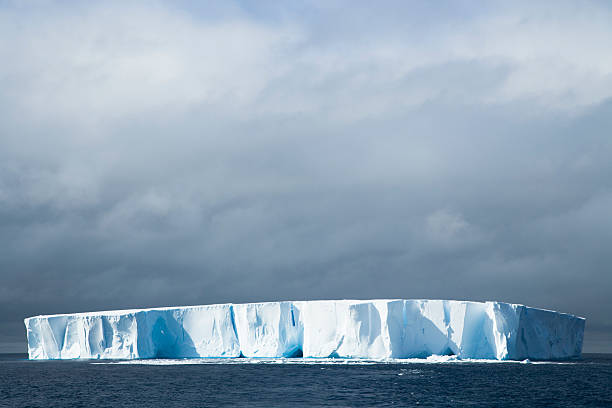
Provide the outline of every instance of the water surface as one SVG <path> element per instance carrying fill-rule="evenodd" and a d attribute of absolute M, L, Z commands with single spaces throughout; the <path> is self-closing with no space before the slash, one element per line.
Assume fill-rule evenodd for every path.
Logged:
<path fill-rule="evenodd" d="M 598 407 L 612 406 L 612 354 L 586 354 L 581 360 L 558 363 L 500 363 L 412 360 L 389 362 L 342 360 L 301 361 L 296 359 L 166 360 L 116 361 L 28 361 L 25 355 L 6 355 L 0 355 L 0 407 L 140 407 L 155 406 L 166 407 L 249 406 L 263 407 L 278 406 L 332 406 L 349 407 L 372 406 L 453 406 L 490 407 L 540 406 L 573 407 L 581 406 Z"/>

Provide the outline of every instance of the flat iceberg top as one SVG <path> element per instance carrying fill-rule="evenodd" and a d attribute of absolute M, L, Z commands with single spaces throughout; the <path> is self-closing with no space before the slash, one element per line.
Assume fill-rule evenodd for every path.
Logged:
<path fill-rule="evenodd" d="M 224 304 L 120 310 L 36 316 L 26 319 L 29 359 L 50 359 L 103 358 L 107 359 L 241 357 L 274 358 L 291 357 L 381 359 L 424 358 L 435 355 L 453 355 L 461 359 L 470 358 L 504 360 L 543 359 L 563 359 L 581 356 L 585 319 L 568 314 L 507 303 L 416 299 L 410 300 L 398 299 L 348 300 L 285 301 L 237 304 Z"/>
<path fill-rule="evenodd" d="M 315 302 L 358 303 L 401 301 L 411 301 L 452 302 L 487 303 L 504 303 L 516 307 L 527 307 L 522 304 L 515 304 L 502 302 L 486 301 L 482 302 L 465 300 L 422 299 L 397 299 L 391 298 L 389 299 L 339 299 L 335 300 L 329 299 L 301 301 L 293 301 L 289 300 L 277 301 L 272 301 L 245 303 L 225 303 L 205 305 L 164 306 L 148 308 L 128 309 L 120 309 L 99 311 L 68 313 L 53 314 L 47 315 L 38 315 L 30 317 L 24 319 L 24 321 L 34 318 L 44 318 L 66 316 L 81 316 L 85 315 L 90 316 L 108 316 L 135 313 L 145 311 L 163 311 L 179 309 L 199 308 L 205 306 L 210 307 L 230 305 L 264 305 L 288 302 L 293 303 Z M 549 309 L 529 307 L 530 309 L 556 313 L 586 320 L 586 318 L 568 313 L 554 311 Z"/>

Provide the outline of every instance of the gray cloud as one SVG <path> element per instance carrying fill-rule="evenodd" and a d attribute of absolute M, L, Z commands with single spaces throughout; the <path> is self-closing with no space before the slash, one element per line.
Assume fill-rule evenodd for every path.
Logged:
<path fill-rule="evenodd" d="M 597 2 L 576 10 L 571 3 L 554 3 L 555 8 L 513 3 L 512 7 L 493 3 L 477 9 L 396 4 L 370 11 L 369 6 L 311 2 L 302 6 L 221 4 L 202 7 L 196 4 L 109 3 L 74 6 L 52 2 L 36 6 L 7 3 L 0 7 L 0 313 L 0 350 L 24 350 L 23 317 L 35 314 L 168 305 L 268 300 L 357 297 L 450 298 L 510 301 L 587 316 L 586 351 L 611 351 L 612 327 L 606 312 L 612 308 L 611 293 L 612 175 L 612 74 L 610 11 Z"/>

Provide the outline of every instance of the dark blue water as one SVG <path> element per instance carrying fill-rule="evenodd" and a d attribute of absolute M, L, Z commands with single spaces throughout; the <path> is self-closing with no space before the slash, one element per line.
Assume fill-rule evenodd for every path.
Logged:
<path fill-rule="evenodd" d="M 569 364 L 459 363 L 425 364 L 230 364 L 158 365 L 124 364 L 96 364 L 92 361 L 26 361 L 24 355 L 0 355 L 0 407 L 166 407 L 247 406 L 430 406 L 519 407 L 539 406 L 546 407 L 612 407 L 612 355 L 592 355 Z"/>

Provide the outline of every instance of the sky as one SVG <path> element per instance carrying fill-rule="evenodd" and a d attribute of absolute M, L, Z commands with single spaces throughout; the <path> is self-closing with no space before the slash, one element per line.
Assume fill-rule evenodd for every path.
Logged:
<path fill-rule="evenodd" d="M 496 300 L 567 312 L 587 318 L 584 352 L 612 352 L 612 15 L 610 2 L 382 1 L 140 2 L 0 1 L 0 352 L 26 352 L 24 318 L 32 315 L 160 306 L 284 300 L 366 298 L 415 298 Z"/>

